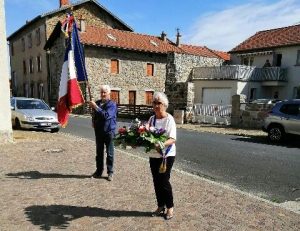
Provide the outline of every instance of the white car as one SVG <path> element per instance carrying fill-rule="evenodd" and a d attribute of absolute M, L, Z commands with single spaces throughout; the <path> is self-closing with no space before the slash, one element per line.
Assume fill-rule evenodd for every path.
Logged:
<path fill-rule="evenodd" d="M 250 103 L 263 104 L 277 104 L 275 103 L 282 101 L 278 99 L 257 99 L 255 100 L 254 100 Z"/>
<path fill-rule="evenodd" d="M 11 118 L 12 124 L 15 129 L 20 129 L 25 128 L 23 129 L 45 130 L 49 130 L 52 132 L 58 132 L 60 128 L 60 124 L 58 121 L 57 114 L 54 110 L 54 108 L 50 108 L 43 100 L 33 98 L 19 97 L 11 97 L 11 114 L 12 114 Z"/>

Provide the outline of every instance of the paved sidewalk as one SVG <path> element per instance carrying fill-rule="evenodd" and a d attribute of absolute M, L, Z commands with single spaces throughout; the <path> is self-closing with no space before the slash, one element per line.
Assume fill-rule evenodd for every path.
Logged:
<path fill-rule="evenodd" d="M 130 155 L 122 150 L 117 150 L 115 156 L 115 170 L 114 179 L 111 183 L 105 179 L 90 179 L 90 175 L 95 169 L 95 147 L 94 142 L 79 139 L 65 135 L 40 132 L 18 131 L 18 136 L 15 135 L 15 142 L 11 144 L 0 144 L 0 227 L 0 231 L 29 230 L 86 230 L 90 231 L 137 230 L 238 230 L 300 230 L 300 214 L 282 208 L 275 204 L 257 199 L 206 180 L 176 171 L 172 171 L 171 180 L 174 190 L 175 202 L 175 217 L 169 221 L 165 221 L 162 217 L 152 218 L 150 214 L 156 207 L 150 170 L 147 161 Z"/>

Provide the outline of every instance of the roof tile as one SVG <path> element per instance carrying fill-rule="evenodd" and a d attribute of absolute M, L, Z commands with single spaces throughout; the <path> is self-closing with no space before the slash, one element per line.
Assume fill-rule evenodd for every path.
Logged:
<path fill-rule="evenodd" d="M 268 48 L 285 46 L 292 45 L 300 45 L 300 24 L 296 25 L 287 27 L 272 29 L 270 30 L 260 31 L 255 34 L 241 43 L 230 51 L 229 53 L 232 53 L 240 51 L 253 50 Z"/>

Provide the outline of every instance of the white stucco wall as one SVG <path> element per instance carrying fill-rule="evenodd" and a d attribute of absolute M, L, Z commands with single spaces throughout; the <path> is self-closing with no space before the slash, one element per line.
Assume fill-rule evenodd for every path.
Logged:
<path fill-rule="evenodd" d="M 196 104 L 201 103 L 199 104 L 203 103 L 203 89 L 206 88 L 230 88 L 231 90 L 231 97 L 234 95 L 236 95 L 238 90 L 238 82 L 235 80 L 214 80 L 216 81 L 208 80 L 195 80 L 194 83 L 195 94 L 194 103 Z"/>
<path fill-rule="evenodd" d="M 0 108 L 0 143 L 12 142 L 12 128 L 11 121 L 10 98 L 9 77 L 8 62 L 8 58 L 6 38 L 6 26 L 5 19 L 4 0 L 0 0 L 0 23 L 0 29 L 1 33 L 0 34 L 0 68 L 1 72 L 0 79 L 0 103 L 1 101 Z"/>
<path fill-rule="evenodd" d="M 273 65 L 276 54 L 282 54 L 281 67 L 287 68 L 287 79 L 288 81 L 281 86 L 260 86 L 254 83 L 250 83 L 254 86 L 250 87 L 257 87 L 257 98 L 273 98 L 276 91 L 279 93 L 279 99 L 289 99 L 293 98 L 294 88 L 296 88 L 300 82 L 300 66 L 296 65 L 297 53 L 299 49 L 300 51 L 300 46 L 290 46 L 288 47 L 274 48 L 272 54 L 264 55 L 258 55 L 254 56 L 253 66 L 260 67 L 264 65 L 266 59 L 269 59 L 270 63 Z M 238 57 L 236 53 L 231 54 L 231 64 L 241 64 L 241 57 Z M 240 86 L 239 89 L 243 89 Z M 269 48 L 265 50 L 270 50 Z"/>

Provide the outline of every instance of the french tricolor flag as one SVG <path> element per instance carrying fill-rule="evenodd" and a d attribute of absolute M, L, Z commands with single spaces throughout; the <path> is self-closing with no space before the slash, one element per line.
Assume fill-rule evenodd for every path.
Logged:
<path fill-rule="evenodd" d="M 62 68 L 61 78 L 59 92 L 59 98 L 57 108 L 58 119 L 62 127 L 66 127 L 68 120 L 68 116 L 72 109 L 84 103 L 84 100 L 77 79 L 77 74 L 75 61 L 74 54 L 74 38 L 77 34 L 77 28 L 74 26 L 72 30 L 72 34 L 68 40 L 68 45 L 65 52 L 63 65 Z M 75 22 L 74 20 L 74 24 L 76 26 Z"/>

